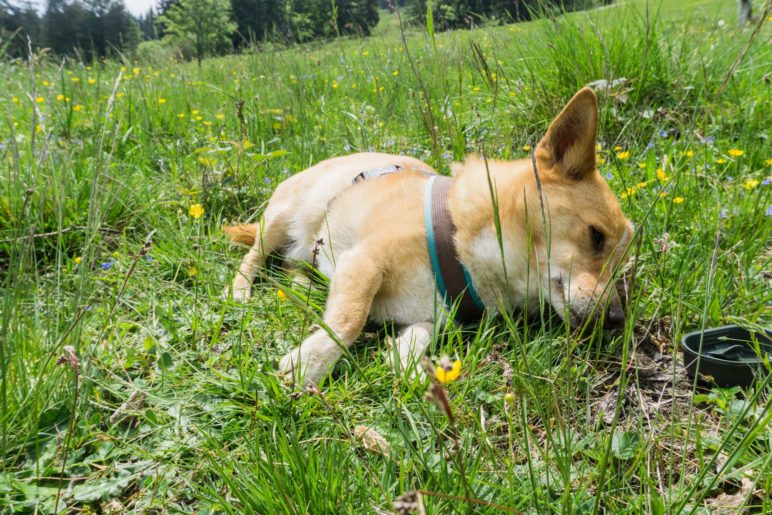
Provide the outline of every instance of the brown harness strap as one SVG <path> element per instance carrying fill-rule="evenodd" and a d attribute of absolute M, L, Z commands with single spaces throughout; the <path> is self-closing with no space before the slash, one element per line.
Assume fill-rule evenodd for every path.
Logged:
<path fill-rule="evenodd" d="M 433 268 L 435 268 L 435 277 L 441 294 L 447 294 L 446 302 L 451 306 L 457 305 L 457 319 L 465 322 L 478 320 L 482 317 L 484 308 L 472 286 L 471 279 L 460 260 L 455 247 L 454 236 L 456 230 L 447 205 L 447 200 L 452 181 L 450 177 L 438 175 L 432 178 L 431 191 L 431 224 L 433 236 L 428 238 L 430 255 L 433 251 L 430 245 L 434 244 Z M 443 284 L 445 292 L 441 291 Z"/>

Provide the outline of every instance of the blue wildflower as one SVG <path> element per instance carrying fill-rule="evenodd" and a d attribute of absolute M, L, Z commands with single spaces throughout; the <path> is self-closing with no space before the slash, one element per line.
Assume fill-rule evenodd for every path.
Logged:
<path fill-rule="evenodd" d="M 659 131 L 659 136 L 663 138 L 667 138 L 669 134 L 668 131 L 667 131 L 663 129 Z"/>
<path fill-rule="evenodd" d="M 766 216 L 772 216 L 772 206 L 768 206 L 765 213 Z"/>
<path fill-rule="evenodd" d="M 765 186 L 769 185 L 771 181 L 770 177 L 768 177 L 764 179 L 761 184 Z"/>
<path fill-rule="evenodd" d="M 607 172 L 606 177 L 607 180 L 611 180 L 613 178 L 613 174 L 611 172 Z"/>
<path fill-rule="evenodd" d="M 108 261 L 101 264 L 101 268 L 104 270 L 108 270 L 112 267 L 113 263 L 112 261 Z"/>
<path fill-rule="evenodd" d="M 269 177 L 265 177 L 267 178 L 264 178 L 264 181 L 266 185 L 272 184 L 271 183 L 271 179 Z"/>
<path fill-rule="evenodd" d="M 719 214 L 719 218 L 724 219 L 726 219 L 728 215 L 727 211 L 726 209 L 722 209 Z"/>

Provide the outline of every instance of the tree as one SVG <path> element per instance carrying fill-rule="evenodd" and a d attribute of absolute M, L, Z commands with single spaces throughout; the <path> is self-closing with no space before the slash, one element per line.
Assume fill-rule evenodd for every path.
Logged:
<path fill-rule="evenodd" d="M 199 65 L 204 57 L 212 54 L 228 45 L 230 36 L 237 26 L 230 20 L 231 12 L 229 0 L 180 0 L 178 3 L 171 5 L 159 19 L 164 25 L 166 34 L 165 38 L 183 46 L 191 47 Z"/>
<path fill-rule="evenodd" d="M 15 6 L 6 0 L 0 0 L 0 55 L 4 47 L 8 55 L 15 57 L 23 57 L 27 55 L 28 49 L 27 37 L 32 43 L 34 48 L 41 44 L 40 37 L 41 21 L 33 4 L 28 1 Z"/>

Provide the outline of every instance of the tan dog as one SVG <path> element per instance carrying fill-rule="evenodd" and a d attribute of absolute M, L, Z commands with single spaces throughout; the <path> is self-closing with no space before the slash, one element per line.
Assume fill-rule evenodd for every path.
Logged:
<path fill-rule="evenodd" d="M 233 240 L 254 245 L 243 260 L 229 293 L 240 302 L 249 299 L 251 283 L 270 252 L 279 252 L 288 260 L 314 261 L 313 250 L 319 248 L 316 265 L 331 280 L 324 321 L 337 338 L 319 328 L 280 361 L 280 374 L 297 373 L 307 383 L 317 384 L 333 366 L 361 332 L 368 316 L 376 321 L 394 321 L 401 327 L 395 343 L 402 370 L 413 369 L 430 342 L 435 321 L 443 322 L 449 314 L 438 294 L 427 248 L 423 206 L 424 188 L 433 169 L 414 158 L 376 153 L 364 153 L 329 159 L 291 177 L 277 187 L 259 224 L 226 228 Z M 588 87 L 578 92 L 552 123 L 534 153 L 543 192 L 540 196 L 531 159 L 509 162 L 470 157 L 462 164 L 453 164 L 453 182 L 446 203 L 456 229 L 453 242 L 486 310 L 535 309 L 541 300 L 548 301 L 562 318 L 574 326 L 598 319 L 617 326 L 624 322 L 624 314 L 612 280 L 612 272 L 624 263 L 634 227 L 624 216 L 613 193 L 594 166 L 598 114 L 596 96 Z M 352 181 L 361 171 L 399 165 L 403 170 L 352 185 Z M 494 204 L 500 223 L 500 239 L 494 221 Z M 542 218 L 541 199 L 547 218 Z"/>

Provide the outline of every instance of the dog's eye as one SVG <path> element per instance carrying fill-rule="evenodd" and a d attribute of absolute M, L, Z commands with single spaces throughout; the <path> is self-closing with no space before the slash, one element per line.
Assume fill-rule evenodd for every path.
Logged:
<path fill-rule="evenodd" d="M 605 235 L 599 230 L 593 226 L 589 226 L 590 232 L 591 240 L 593 248 L 596 252 L 601 252 L 605 245 Z"/>

